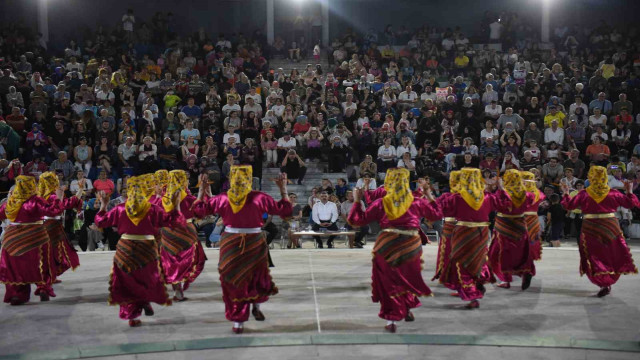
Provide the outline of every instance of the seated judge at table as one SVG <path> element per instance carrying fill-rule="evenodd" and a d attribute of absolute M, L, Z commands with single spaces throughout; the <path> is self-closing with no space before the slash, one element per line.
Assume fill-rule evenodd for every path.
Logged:
<path fill-rule="evenodd" d="M 324 229 L 337 232 L 338 228 L 336 223 L 339 217 L 336 204 L 332 202 L 328 201 L 329 197 L 327 191 L 322 191 L 320 195 L 320 201 L 315 203 L 312 209 L 312 218 L 313 222 L 312 229 L 315 231 L 320 231 Z M 330 236 L 327 241 L 327 248 L 333 248 L 333 241 L 336 236 Z M 318 248 L 323 248 L 323 244 L 321 238 L 318 236 L 313 236 L 318 245 Z"/>

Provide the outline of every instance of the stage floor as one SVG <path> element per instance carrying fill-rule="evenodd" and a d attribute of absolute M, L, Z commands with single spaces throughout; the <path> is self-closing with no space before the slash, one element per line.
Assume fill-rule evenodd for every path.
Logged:
<path fill-rule="evenodd" d="M 258 358 L 263 359 L 314 358 L 349 359 L 368 358 L 493 359 L 498 358 L 637 359 L 640 355 L 640 278 L 636 275 L 623 276 L 613 288 L 611 295 L 601 299 L 594 296 L 598 288 L 577 273 L 579 256 L 576 248 L 545 249 L 542 261 L 536 263 L 538 273 L 528 291 L 521 292 L 519 278 L 508 291 L 490 285 L 479 310 L 462 310 L 463 301 L 449 296 L 449 290 L 431 281 L 426 281 L 436 296 L 423 299 L 423 307 L 414 310 L 416 322 L 399 324 L 397 334 L 384 334 L 385 321 L 377 317 L 378 305 L 370 301 L 371 243 L 364 249 L 323 249 L 271 250 L 276 267 L 270 271 L 281 292 L 261 307 L 267 318 L 264 322 L 249 321 L 245 325 L 245 334 L 238 336 L 231 333 L 231 323 L 225 320 L 217 269 L 218 250 L 207 250 L 208 261 L 203 273 L 186 294 L 190 300 L 167 307 L 155 306 L 155 317 L 142 317 L 143 327 L 129 328 L 126 322 L 118 318 L 118 308 L 107 306 L 107 281 L 113 256 L 112 252 L 80 253 L 81 268 L 62 276 L 63 283 L 54 286 L 58 296 L 47 303 L 36 301 L 17 307 L 0 304 L 0 358 L 33 358 L 52 359 L 86 357 L 102 357 L 106 359 L 159 359 Z M 434 273 L 436 245 L 424 246 L 425 279 L 430 280 Z M 632 246 L 636 262 L 640 261 L 640 248 Z"/>

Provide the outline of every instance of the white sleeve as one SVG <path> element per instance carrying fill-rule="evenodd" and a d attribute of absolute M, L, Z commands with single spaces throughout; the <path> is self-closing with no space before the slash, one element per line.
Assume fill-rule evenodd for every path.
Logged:
<path fill-rule="evenodd" d="M 320 222 L 318 215 L 318 211 L 317 203 L 313 205 L 312 210 L 312 218 L 314 223 L 319 224 Z"/>

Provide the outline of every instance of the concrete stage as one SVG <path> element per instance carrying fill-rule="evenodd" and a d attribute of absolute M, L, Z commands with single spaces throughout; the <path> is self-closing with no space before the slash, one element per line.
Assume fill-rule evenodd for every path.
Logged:
<path fill-rule="evenodd" d="M 54 286 L 58 296 L 47 303 L 36 301 L 16 308 L 0 303 L 0 359 L 62 359 L 88 357 L 108 359 L 310 359 L 353 359 L 370 358 L 421 359 L 636 359 L 640 358 L 640 278 L 636 275 L 623 276 L 610 295 L 601 299 L 593 296 L 599 289 L 577 273 L 579 256 L 575 247 L 544 250 L 543 260 L 537 263 L 538 274 L 527 292 L 521 292 L 519 278 L 508 291 L 490 285 L 479 310 L 463 310 L 461 300 L 449 296 L 450 290 L 428 281 L 436 296 L 423 299 L 423 306 L 415 310 L 416 322 L 399 324 L 397 334 L 383 333 L 384 320 L 377 318 L 378 306 L 370 301 L 371 242 L 363 249 L 307 249 L 311 243 L 307 242 L 305 248 L 296 250 L 271 250 L 276 267 L 271 272 L 281 292 L 261 307 L 267 318 L 264 322 L 249 321 L 245 325 L 245 333 L 239 336 L 231 333 L 231 323 L 225 320 L 217 269 L 218 250 L 207 250 L 208 261 L 204 272 L 186 294 L 190 300 L 167 307 L 154 306 L 156 315 L 143 319 L 143 327 L 129 328 L 126 322 L 118 318 L 118 308 L 107 306 L 107 281 L 113 256 L 112 252 L 80 253 L 81 267 L 62 276 L 63 283 Z M 425 279 L 430 280 L 434 272 L 436 245 L 424 246 Z M 633 245 L 635 261 L 640 262 L 640 248 Z"/>

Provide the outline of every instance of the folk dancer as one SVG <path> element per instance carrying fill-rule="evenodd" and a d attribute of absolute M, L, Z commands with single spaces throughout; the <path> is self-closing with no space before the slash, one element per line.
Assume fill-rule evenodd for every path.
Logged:
<path fill-rule="evenodd" d="M 592 283 L 600 287 L 597 297 L 603 297 L 611 293 L 611 286 L 616 283 L 620 276 L 624 274 L 637 274 L 638 270 L 634 264 L 630 251 L 626 243 L 621 229 L 614 213 L 618 207 L 631 208 L 640 206 L 638 199 L 632 192 L 632 186 L 631 182 L 625 182 L 625 188 L 626 194 L 610 190 L 606 168 L 599 166 L 592 166 L 588 173 L 589 186 L 572 198 L 569 194 L 570 190 L 567 184 L 562 184 L 563 197 L 562 202 L 563 207 L 568 210 L 580 208 L 583 214 L 583 222 L 581 231 L 579 248 L 580 256 L 580 273 L 582 277 L 585 273 Z"/>
<path fill-rule="evenodd" d="M 35 295 L 39 295 L 41 301 L 47 301 L 52 297 L 56 296 L 52 287 L 56 272 L 52 255 L 51 244 L 42 220 L 44 216 L 57 216 L 61 211 L 62 206 L 60 200 L 53 200 L 48 202 L 36 195 L 36 182 L 34 176 L 17 176 L 14 189 L 10 192 L 7 202 L 0 206 L 0 220 L 8 219 L 12 222 L 5 229 L 5 233 L 0 254 L 0 283 L 5 284 L 6 290 L 3 302 L 13 305 L 22 305 L 30 300 L 31 283 L 37 285 Z M 59 188 L 55 192 L 58 199 L 63 197 L 63 190 Z"/>
<path fill-rule="evenodd" d="M 116 227 L 121 237 L 117 244 L 113 265 L 109 281 L 109 305 L 120 305 L 119 315 L 121 319 L 128 320 L 131 327 L 141 326 L 141 322 L 138 318 L 144 309 L 145 316 L 152 316 L 154 311 L 150 303 L 154 302 L 161 305 L 171 305 L 171 300 L 166 292 L 164 277 L 154 236 L 155 228 L 170 226 L 184 226 L 184 219 L 180 213 L 180 197 L 178 193 L 173 196 L 174 210 L 168 213 L 159 207 L 149 202 L 150 193 L 146 189 L 145 179 L 140 176 L 130 178 L 128 182 L 126 202 L 118 205 L 107 213 L 108 195 L 103 192 L 98 194 L 101 204 L 100 210 L 95 217 L 95 225 L 101 228 Z"/>
<path fill-rule="evenodd" d="M 228 320 L 234 322 L 232 329 L 233 333 L 240 334 L 244 332 L 244 323 L 248 320 L 250 312 L 257 321 L 264 321 L 265 317 L 260 308 L 260 304 L 266 302 L 271 295 L 276 295 L 278 290 L 271 277 L 268 265 L 268 246 L 262 229 L 264 213 L 275 215 L 285 218 L 291 216 L 292 210 L 286 187 L 286 174 L 280 175 L 275 181 L 280 190 L 282 199 L 277 202 L 264 192 L 252 191 L 252 167 L 247 165 L 231 166 L 229 178 L 231 188 L 226 192 L 213 197 L 209 186 L 201 186 L 196 203 L 193 208 L 196 217 L 202 218 L 215 213 L 222 217 L 225 227 L 220 239 L 220 256 L 218 268 L 225 306 L 225 315 Z M 200 179 L 201 184 L 207 184 L 206 176 Z M 212 196 L 205 201 L 205 195 Z"/>
<path fill-rule="evenodd" d="M 354 194 L 354 202 L 347 221 L 356 226 L 363 226 L 374 221 L 379 222 L 381 230 L 374 245 L 372 267 L 372 301 L 380 304 L 379 318 L 387 320 L 386 331 L 395 333 L 397 328 L 396 321 L 415 321 L 411 309 L 421 306 L 418 297 L 432 295 L 431 291 L 422 278 L 422 242 L 418 231 L 422 217 L 432 222 L 441 219 L 442 214 L 429 189 L 425 194 L 426 198 L 414 198 L 409 186 L 409 171 L 405 169 L 393 168 L 388 170 L 385 179 L 385 196 L 374 201 L 364 211 L 360 203 L 363 193 L 362 189 L 355 189 Z"/>

